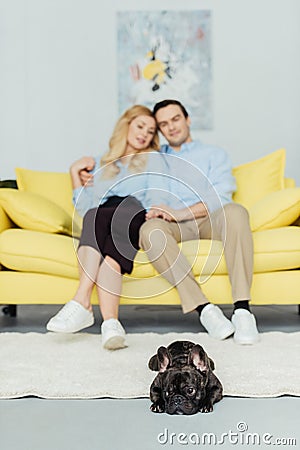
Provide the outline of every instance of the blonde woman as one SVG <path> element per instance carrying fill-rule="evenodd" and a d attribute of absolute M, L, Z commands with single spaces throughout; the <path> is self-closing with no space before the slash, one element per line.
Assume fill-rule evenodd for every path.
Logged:
<path fill-rule="evenodd" d="M 103 320 L 101 330 L 103 347 L 109 349 L 118 349 L 126 346 L 125 331 L 118 319 L 119 305 L 122 281 L 122 274 L 132 272 L 134 258 L 138 250 L 139 230 L 145 219 L 146 213 L 153 205 L 166 202 L 167 188 L 164 177 L 165 169 L 163 156 L 158 152 L 159 144 L 156 123 L 151 111 L 143 106 L 135 105 L 124 113 L 117 122 L 109 143 L 109 151 L 100 159 L 96 160 L 91 157 L 84 157 L 74 163 L 70 169 L 74 192 L 73 201 L 78 212 L 83 216 L 83 227 L 78 249 L 78 256 L 80 276 L 79 286 L 73 298 L 48 322 L 47 327 L 49 331 L 68 333 L 76 332 L 94 324 L 94 317 L 90 300 L 93 287 L 96 283 L 100 309 Z M 80 176 L 82 171 L 93 171 L 93 184 L 82 187 Z"/>

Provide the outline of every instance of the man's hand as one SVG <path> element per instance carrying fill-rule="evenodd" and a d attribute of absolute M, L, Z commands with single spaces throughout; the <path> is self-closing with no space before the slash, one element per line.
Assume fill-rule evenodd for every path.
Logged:
<path fill-rule="evenodd" d="M 179 222 L 187 220 L 194 220 L 203 217 L 207 216 L 208 212 L 204 203 L 200 202 L 189 207 L 177 210 L 170 207 L 164 204 L 157 205 L 153 205 L 150 209 L 146 214 L 146 220 L 149 220 L 153 218 L 161 218 L 167 221 L 172 222 Z"/>
<path fill-rule="evenodd" d="M 72 164 L 70 168 L 70 172 L 73 184 L 73 188 L 81 187 L 83 185 L 93 185 L 93 175 L 89 173 L 95 166 L 95 161 L 93 157 L 85 156 L 76 161 Z"/>
<path fill-rule="evenodd" d="M 146 220 L 149 220 L 153 218 L 161 218 L 169 222 L 174 221 L 178 221 L 178 211 L 164 204 L 159 204 L 161 205 L 153 205 L 150 209 L 146 214 Z"/>

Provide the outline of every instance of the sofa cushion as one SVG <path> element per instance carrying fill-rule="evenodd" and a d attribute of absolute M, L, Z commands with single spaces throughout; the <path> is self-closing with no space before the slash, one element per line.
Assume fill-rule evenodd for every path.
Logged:
<path fill-rule="evenodd" d="M 60 233 L 72 235 L 72 218 L 68 213 L 56 204 L 42 196 L 28 192 L 24 192 L 13 189 L 0 189 L 0 203 L 8 215 L 15 224 L 20 227 L 26 229 L 51 233 Z"/>
<path fill-rule="evenodd" d="M 79 241 L 68 236 L 34 231 L 21 229 L 9 229 L 0 234 L 0 262 L 6 267 L 13 270 L 18 270 L 28 272 L 36 272 L 62 276 L 64 277 L 77 278 L 78 273 L 76 253 L 76 249 Z"/>
<path fill-rule="evenodd" d="M 0 234 L 0 262 L 9 269 L 22 271 L 43 273 L 65 277 L 74 278 L 78 277 L 76 250 L 79 241 L 68 236 L 51 234 L 19 229 L 9 229 Z M 300 259 L 300 227 L 289 226 L 278 229 L 265 230 L 253 233 L 254 243 L 254 271 L 257 273 L 298 268 Z M 202 241 L 188 241 L 181 244 L 182 250 L 193 267 L 194 276 L 203 276 L 207 279 L 212 273 L 219 274 L 226 274 L 227 270 L 222 250 L 222 244 L 218 241 L 200 240 Z M 149 262 L 144 252 L 139 250 L 134 263 L 134 270 L 130 276 L 126 275 L 126 278 L 147 278 L 155 276 L 157 273 Z"/>
<path fill-rule="evenodd" d="M 254 255 L 254 272 L 257 273 L 298 268 L 300 264 L 300 228 L 296 226 L 290 226 L 273 229 L 253 232 Z M 198 253 L 195 257 L 195 246 L 199 241 L 188 241 L 181 244 L 184 253 L 191 264 L 193 264 L 193 274 L 207 276 L 211 274 L 211 270 L 215 267 L 218 259 L 220 259 L 214 274 L 227 274 L 227 269 L 224 256 L 220 257 L 222 250 L 222 243 L 218 241 L 201 240 Z"/>
<path fill-rule="evenodd" d="M 234 201 L 248 208 L 264 197 L 272 192 L 284 189 L 285 149 L 280 149 L 261 158 L 236 167 L 233 170 L 233 174 L 236 180 L 237 189 L 233 196 Z"/>
<path fill-rule="evenodd" d="M 254 251 L 254 272 L 257 273 L 284 270 L 297 269 L 300 265 L 300 228 L 296 226 L 288 226 L 286 227 L 276 228 L 267 230 L 259 231 L 253 233 Z"/>
<path fill-rule="evenodd" d="M 274 192 L 266 196 L 249 208 L 250 222 L 252 231 L 256 231 L 291 225 L 300 215 L 300 188 L 290 188 L 275 192 Z"/>

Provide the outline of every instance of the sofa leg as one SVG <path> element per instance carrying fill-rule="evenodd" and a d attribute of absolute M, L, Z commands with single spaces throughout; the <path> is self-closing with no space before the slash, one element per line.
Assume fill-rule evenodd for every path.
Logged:
<path fill-rule="evenodd" d="M 17 313 L 17 305 L 8 305 L 2 308 L 2 312 L 6 315 L 10 316 L 11 317 L 16 317 Z"/>
<path fill-rule="evenodd" d="M 300 303 L 298 306 L 298 315 L 300 315 Z"/>

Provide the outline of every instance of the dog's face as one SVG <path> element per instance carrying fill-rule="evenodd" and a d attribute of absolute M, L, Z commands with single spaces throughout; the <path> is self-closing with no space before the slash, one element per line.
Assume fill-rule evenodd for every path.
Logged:
<path fill-rule="evenodd" d="M 165 411 L 169 414 L 178 414 L 191 415 L 197 413 L 199 410 L 201 402 L 205 394 L 205 390 L 206 380 L 205 376 L 201 375 L 197 370 L 190 367 L 187 367 L 182 369 L 172 368 L 161 374 L 162 392 L 162 398 L 165 404 Z"/>
<path fill-rule="evenodd" d="M 187 358 L 181 359 L 177 357 L 176 362 L 172 363 L 172 359 L 166 347 L 159 347 L 157 354 L 149 363 L 152 370 L 160 370 L 151 388 L 152 396 L 154 402 L 152 410 L 156 412 L 165 412 L 169 414 L 178 414 L 191 415 L 197 413 L 200 409 L 206 394 L 206 387 L 208 379 L 207 374 L 210 369 L 211 360 L 209 359 L 201 346 L 195 345 L 191 350 Z"/>

